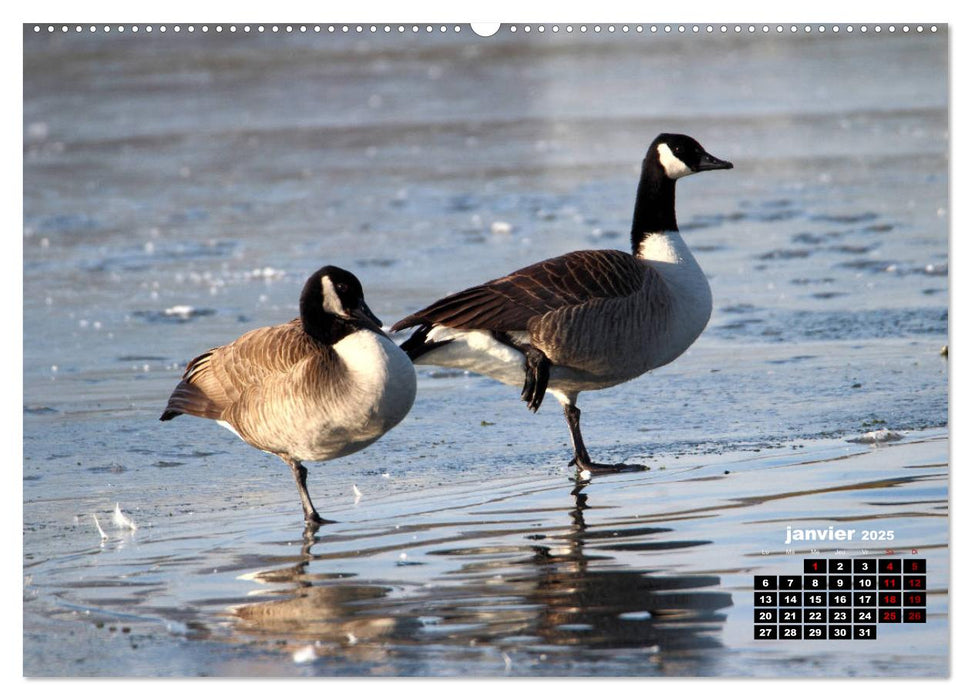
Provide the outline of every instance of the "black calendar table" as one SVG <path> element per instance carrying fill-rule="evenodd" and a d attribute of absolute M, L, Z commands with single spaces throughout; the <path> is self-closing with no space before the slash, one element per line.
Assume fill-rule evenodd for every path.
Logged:
<path fill-rule="evenodd" d="M 808 558 L 803 561 L 803 572 L 796 574 L 758 575 L 754 577 L 754 638 L 762 640 L 876 639 L 878 624 L 911 623 L 926 623 L 926 559 L 879 558 L 841 559 Z"/>

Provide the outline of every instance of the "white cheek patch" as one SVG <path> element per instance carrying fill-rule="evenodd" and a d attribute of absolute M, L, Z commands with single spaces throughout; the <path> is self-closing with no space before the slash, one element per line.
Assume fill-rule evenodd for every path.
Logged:
<path fill-rule="evenodd" d="M 666 143 L 661 143 L 658 147 L 659 160 L 668 178 L 674 180 L 692 173 L 691 169 L 673 153 Z"/>
<path fill-rule="evenodd" d="M 347 317 L 348 315 L 344 308 L 340 298 L 330 278 L 324 275 L 321 279 L 323 302 L 323 309 L 328 312 L 338 316 Z"/>

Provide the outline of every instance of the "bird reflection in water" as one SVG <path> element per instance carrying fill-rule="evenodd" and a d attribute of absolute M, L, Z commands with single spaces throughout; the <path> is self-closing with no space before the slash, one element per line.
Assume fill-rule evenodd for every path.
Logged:
<path fill-rule="evenodd" d="M 314 558 L 311 549 L 317 542 L 317 524 L 308 524 L 305 529 L 299 557 L 295 565 L 248 574 L 246 578 L 273 586 L 286 585 L 281 589 L 267 591 L 262 601 L 232 607 L 230 611 L 235 620 L 236 632 L 246 637 L 255 637 L 278 643 L 286 650 L 296 654 L 311 643 L 314 657 L 336 655 L 353 658 L 363 662 L 378 662 L 384 660 L 382 645 L 373 643 L 393 636 L 398 627 L 413 628 L 417 625 L 412 621 L 397 619 L 368 604 L 381 601 L 390 591 L 390 587 L 379 585 L 364 585 L 350 581 L 342 574 L 314 574 L 307 570 Z"/>
<path fill-rule="evenodd" d="M 590 507 L 583 482 L 573 488 L 569 527 L 542 535 L 513 521 L 487 524 L 479 513 L 476 527 L 454 532 L 455 522 L 422 526 L 437 542 L 452 540 L 457 547 L 426 550 L 423 557 L 446 557 L 460 566 L 421 585 L 387 581 L 362 582 L 353 574 L 311 573 L 311 564 L 355 561 L 348 556 L 312 554 L 313 547 L 324 542 L 308 529 L 295 565 L 247 575 L 260 583 L 287 586 L 281 590 L 263 593 L 263 600 L 234 607 L 237 632 L 274 641 L 289 649 L 313 643 L 316 655 L 338 654 L 367 663 L 387 661 L 392 657 L 448 656 L 450 647 L 462 659 L 473 649 L 545 658 L 559 650 L 571 653 L 609 649 L 627 649 L 657 653 L 708 649 L 720 646 L 719 633 L 726 616 L 717 612 L 732 605 L 731 594 L 714 590 L 721 581 L 716 575 L 659 575 L 665 560 L 658 555 L 658 569 L 629 568 L 619 561 L 650 562 L 653 553 L 703 546 L 709 542 L 670 539 L 671 528 L 645 526 L 627 521 L 597 528 L 587 527 L 585 513 Z M 362 557 L 386 551 L 386 547 L 354 549 Z"/>
<path fill-rule="evenodd" d="M 718 586 L 720 578 L 709 575 L 653 575 L 650 571 L 603 566 L 613 560 L 607 553 L 612 551 L 649 552 L 707 545 L 705 541 L 675 541 L 655 538 L 671 530 L 663 527 L 612 528 L 589 530 L 583 513 L 589 508 L 582 481 L 573 491 L 575 506 L 570 513 L 572 523 L 569 533 L 562 537 L 563 546 L 536 546 L 533 561 L 537 572 L 535 589 L 528 599 L 539 604 L 535 633 L 549 644 L 598 648 L 640 648 L 670 651 L 719 647 L 717 634 L 726 617 L 716 611 L 732 606 L 732 599 L 729 593 L 707 590 Z M 591 555 L 584 549 L 594 549 Z"/>

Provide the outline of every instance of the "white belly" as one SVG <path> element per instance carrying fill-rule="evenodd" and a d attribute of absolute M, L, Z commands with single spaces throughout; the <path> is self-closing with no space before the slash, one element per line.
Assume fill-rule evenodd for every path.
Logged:
<path fill-rule="evenodd" d="M 426 353 L 415 360 L 415 364 L 442 366 L 466 370 L 491 377 L 506 384 L 521 386 L 524 380 L 524 355 L 517 350 L 496 340 L 490 331 L 465 331 L 438 326 L 429 331 L 428 342 L 450 341 Z M 528 342 L 527 334 L 523 333 L 513 340 Z"/>
<path fill-rule="evenodd" d="M 413 363 L 401 349 L 385 336 L 367 331 L 360 331 L 345 338 L 332 346 L 345 363 L 347 374 L 342 391 L 333 405 L 319 405 L 315 421 L 317 429 L 310 432 L 295 457 L 302 460 L 319 461 L 340 457 L 357 451 L 373 443 L 400 422 L 410 411 L 416 395 L 416 377 Z"/>
<path fill-rule="evenodd" d="M 415 360 L 415 364 L 442 366 L 465 370 L 487 376 L 509 385 L 521 388 L 525 380 L 524 366 L 525 358 L 521 352 L 499 341 L 489 331 L 467 331 L 451 329 L 446 327 L 434 327 L 427 336 L 430 342 L 450 340 L 449 342 L 422 355 Z M 600 389 L 620 383 L 633 377 L 619 378 L 598 377 L 587 373 L 579 372 L 567 367 L 553 366 L 550 371 L 548 390 L 556 394 L 574 394 L 582 391 Z M 515 342 L 529 343 L 528 333 L 511 333 Z"/>

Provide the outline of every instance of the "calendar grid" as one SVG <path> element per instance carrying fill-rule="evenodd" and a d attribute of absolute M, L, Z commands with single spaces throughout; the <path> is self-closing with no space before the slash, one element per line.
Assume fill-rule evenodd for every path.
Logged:
<path fill-rule="evenodd" d="M 809 558 L 803 560 L 803 573 L 797 574 L 755 575 L 754 580 L 754 638 L 758 640 L 876 640 L 878 624 L 926 623 L 926 559 L 879 558 L 841 559 Z"/>

